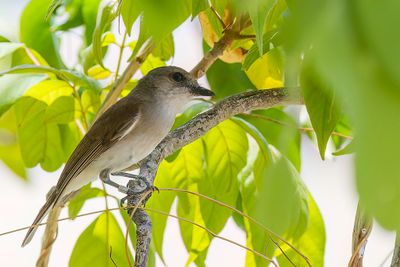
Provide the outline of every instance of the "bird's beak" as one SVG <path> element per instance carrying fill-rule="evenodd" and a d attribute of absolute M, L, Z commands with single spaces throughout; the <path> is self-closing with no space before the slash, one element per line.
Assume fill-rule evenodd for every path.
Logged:
<path fill-rule="evenodd" d="M 215 95 L 211 90 L 205 88 L 198 85 L 196 85 L 190 88 L 191 93 L 195 96 L 207 96 L 211 97 Z"/>

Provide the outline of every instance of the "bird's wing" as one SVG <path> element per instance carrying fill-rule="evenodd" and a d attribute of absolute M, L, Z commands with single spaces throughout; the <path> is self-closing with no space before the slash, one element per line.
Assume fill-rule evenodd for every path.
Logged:
<path fill-rule="evenodd" d="M 131 103 L 127 104 L 123 103 L 119 103 L 111 107 L 96 121 L 78 145 L 70 157 L 65 166 L 56 187 L 57 197 L 52 204 L 56 204 L 63 192 L 71 180 L 80 174 L 92 161 L 96 159 L 113 145 L 121 139 L 136 126 L 140 116 L 140 105 L 137 103 Z M 126 98 L 119 101 L 125 102 Z"/>

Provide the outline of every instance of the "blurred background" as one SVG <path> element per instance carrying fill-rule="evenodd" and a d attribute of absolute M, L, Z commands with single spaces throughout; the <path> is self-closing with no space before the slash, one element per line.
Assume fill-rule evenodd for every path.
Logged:
<path fill-rule="evenodd" d="M 351 255 L 351 242 L 353 225 L 356 207 L 358 201 L 354 183 L 353 156 L 328 157 L 322 162 L 317 148 L 307 137 L 303 136 L 302 141 L 302 160 L 301 175 L 318 205 L 324 218 L 327 236 L 326 241 L 325 266 L 346 266 Z M 13 174 L 5 165 L 0 162 L 1 185 L 0 190 L 0 207 L 1 211 L 0 232 L 2 232 L 29 225 L 44 201 L 46 193 L 57 181 L 60 170 L 52 173 L 47 173 L 39 168 L 30 169 L 28 173 L 29 179 L 25 182 Z M 188 20 L 173 33 L 175 41 L 175 55 L 170 63 L 189 70 L 200 60 L 203 54 L 201 44 L 201 30 L 197 18 L 193 21 Z M 40 229 L 31 244 L 24 248 L 19 247 L 26 231 L 0 236 L 0 249 L 2 256 L 0 260 L 0 266 L 34 266 L 40 250 L 40 239 L 43 229 Z M 95 217 L 88 216 L 71 221 L 60 222 L 58 236 L 50 260 L 50 266 L 67 266 L 71 251 L 78 236 Z M 390 266 L 390 257 L 393 250 L 394 234 L 384 230 L 375 224 L 366 249 L 365 267 Z M 19 17 L 28 0 L 16 0 L 12 1 L 0 0 L 0 35 L 4 36 L 13 41 L 18 42 L 19 30 Z M 215 238 L 206 261 L 206 266 L 244 266 L 245 254 L 243 250 Z M 169 219 L 165 236 L 164 252 L 166 263 L 170 266 L 184 266 L 187 258 L 187 253 L 181 240 L 179 232 L 179 227 L 175 219 Z M 77 63 L 72 61 L 70 55 L 74 55 L 81 44 L 76 36 L 80 32 L 72 32 L 65 35 L 61 49 L 61 55 L 68 66 L 72 66 Z M 220 234 L 244 244 L 245 236 L 231 220 Z M 88 201 L 82 212 L 104 209 L 104 200 L 99 198 Z M 117 52 L 111 49 L 105 60 L 108 67 L 116 64 Z M 306 117 L 306 112 L 301 108 L 294 108 L 294 112 Z M 200 82 L 207 87 L 207 82 L 204 77 Z M 67 216 L 66 209 L 61 217 Z M 158 266 L 162 266 L 162 262 L 158 260 Z"/>

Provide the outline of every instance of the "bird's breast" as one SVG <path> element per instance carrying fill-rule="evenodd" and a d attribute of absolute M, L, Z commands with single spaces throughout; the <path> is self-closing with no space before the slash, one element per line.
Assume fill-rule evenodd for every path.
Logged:
<path fill-rule="evenodd" d="M 99 158 L 97 162 L 103 166 L 108 166 L 110 169 L 115 171 L 125 169 L 140 161 L 150 154 L 154 149 L 168 133 L 174 120 L 173 118 L 168 119 L 158 118 L 146 118 L 145 116 L 142 120 L 132 131 L 128 133 L 101 156 Z"/>

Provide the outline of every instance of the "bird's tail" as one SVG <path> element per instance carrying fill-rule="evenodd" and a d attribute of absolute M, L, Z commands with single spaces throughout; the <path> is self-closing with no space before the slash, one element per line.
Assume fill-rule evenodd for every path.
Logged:
<path fill-rule="evenodd" d="M 23 247 L 29 243 L 32 239 L 39 225 L 43 219 L 49 212 L 54 205 L 54 204 L 56 197 L 56 190 L 51 190 L 45 204 L 43 206 L 40 210 L 38 214 L 30 227 L 23 241 L 22 246 Z"/>

